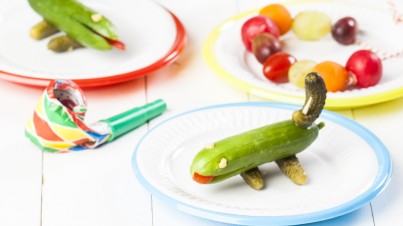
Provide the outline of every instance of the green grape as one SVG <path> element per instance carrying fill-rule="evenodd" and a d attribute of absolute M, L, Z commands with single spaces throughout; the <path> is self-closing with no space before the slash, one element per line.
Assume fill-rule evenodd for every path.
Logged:
<path fill-rule="evenodd" d="M 315 67 L 316 63 L 310 60 L 302 60 L 293 64 L 290 68 L 288 72 L 289 81 L 296 86 L 302 88 L 304 87 L 305 79 L 306 75 L 310 73 L 314 67 Z"/>
<path fill-rule="evenodd" d="M 309 10 L 298 13 L 294 20 L 293 24 L 292 29 L 294 33 L 299 39 L 306 40 L 311 40 L 309 41 L 317 40 L 321 38 L 330 33 L 332 25 L 330 17 L 326 14 L 322 12 L 313 10 Z"/>

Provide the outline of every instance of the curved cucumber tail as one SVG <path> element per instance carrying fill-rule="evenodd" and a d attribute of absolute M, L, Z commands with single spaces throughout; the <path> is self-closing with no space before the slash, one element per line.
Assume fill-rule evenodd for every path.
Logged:
<path fill-rule="evenodd" d="M 292 116 L 293 121 L 299 126 L 305 128 L 309 127 L 319 116 L 324 107 L 326 99 L 326 94 L 327 92 L 325 84 L 323 80 L 317 72 L 311 72 L 306 76 L 305 81 L 305 94 L 306 96 L 304 105 L 302 109 L 294 112 Z"/>

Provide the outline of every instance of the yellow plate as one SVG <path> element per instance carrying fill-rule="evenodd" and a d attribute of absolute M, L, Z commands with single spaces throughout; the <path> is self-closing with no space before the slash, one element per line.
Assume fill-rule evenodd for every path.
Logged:
<path fill-rule="evenodd" d="M 259 9 L 255 9 L 230 18 L 219 25 L 211 32 L 204 45 L 203 50 L 204 57 L 209 66 L 222 78 L 240 88 L 254 95 L 274 101 L 301 104 L 304 99 L 304 90 L 296 87 L 290 83 L 282 84 L 275 84 L 263 77 L 262 66 L 255 58 L 252 53 L 246 51 L 242 43 L 240 31 L 243 23 L 251 17 L 257 15 Z M 319 10 L 328 14 L 334 22 L 345 16 L 354 16 L 359 25 L 360 33 L 356 38 L 381 51 L 392 53 L 403 49 L 403 43 L 397 40 L 403 40 L 403 31 L 399 25 L 394 24 L 389 11 L 384 11 L 363 5 L 345 4 L 329 1 L 306 1 L 297 3 L 290 2 L 285 4 L 293 16 L 304 10 Z M 340 92 L 329 92 L 325 108 L 332 109 L 340 109 L 362 107 L 395 99 L 403 96 L 403 56 L 383 61 L 383 75 L 381 80 L 376 86 L 360 89 L 356 88 Z M 334 41 L 330 34 L 318 41 L 312 42 L 300 40 L 290 31 L 280 38 L 283 44 L 283 50 L 290 53 L 299 60 L 308 59 L 318 63 L 323 61 L 332 60 L 344 66 L 348 58 L 352 53 L 365 47 L 359 45 L 343 46 Z"/>

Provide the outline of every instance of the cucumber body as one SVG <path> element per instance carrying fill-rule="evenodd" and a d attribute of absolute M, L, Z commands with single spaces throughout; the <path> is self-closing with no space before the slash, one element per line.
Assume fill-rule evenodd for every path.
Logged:
<path fill-rule="evenodd" d="M 48 21 L 61 30 L 67 33 L 71 37 L 85 46 L 101 50 L 107 50 L 112 48 L 105 38 L 116 40 L 117 36 L 111 22 L 106 18 L 102 16 L 99 20 L 100 21 L 94 22 L 91 17 L 97 13 L 89 8 L 74 0 L 28 0 L 31 7 L 46 20 Z"/>
<path fill-rule="evenodd" d="M 294 121 L 290 120 L 286 120 L 255 129 L 236 135 L 224 139 L 214 143 L 213 147 L 203 149 L 195 156 L 190 169 L 192 176 L 195 173 L 205 176 L 213 176 L 214 178 L 210 183 L 217 182 L 239 174 L 245 171 L 256 167 L 262 164 L 284 158 L 299 153 L 305 149 L 317 138 L 320 128 L 315 124 L 307 128 L 303 128 L 296 125 Z M 224 158 L 226 163 L 224 167 L 220 163 Z"/>

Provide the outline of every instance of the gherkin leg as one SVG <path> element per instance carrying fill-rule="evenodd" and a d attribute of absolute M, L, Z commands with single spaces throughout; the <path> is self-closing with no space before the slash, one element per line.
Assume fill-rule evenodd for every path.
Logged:
<path fill-rule="evenodd" d="M 264 186 L 262 175 L 258 167 L 254 167 L 256 168 L 253 168 L 240 174 L 241 176 L 247 184 L 251 187 L 256 190 L 261 190 Z"/>
<path fill-rule="evenodd" d="M 59 29 L 54 26 L 50 23 L 45 20 L 42 20 L 42 21 L 36 24 L 30 29 L 29 33 L 32 38 L 36 40 L 39 40 L 47 37 L 59 32 Z"/>
<path fill-rule="evenodd" d="M 293 155 L 288 157 L 278 160 L 275 161 L 278 166 L 283 173 L 292 180 L 295 184 L 299 185 L 303 185 L 307 183 L 307 175 L 304 169 L 296 155 Z"/>
<path fill-rule="evenodd" d="M 63 35 L 51 39 L 48 44 L 48 49 L 49 49 L 55 52 L 66 52 L 71 51 L 78 48 L 82 48 L 83 47 L 79 42 L 67 35 Z"/>

